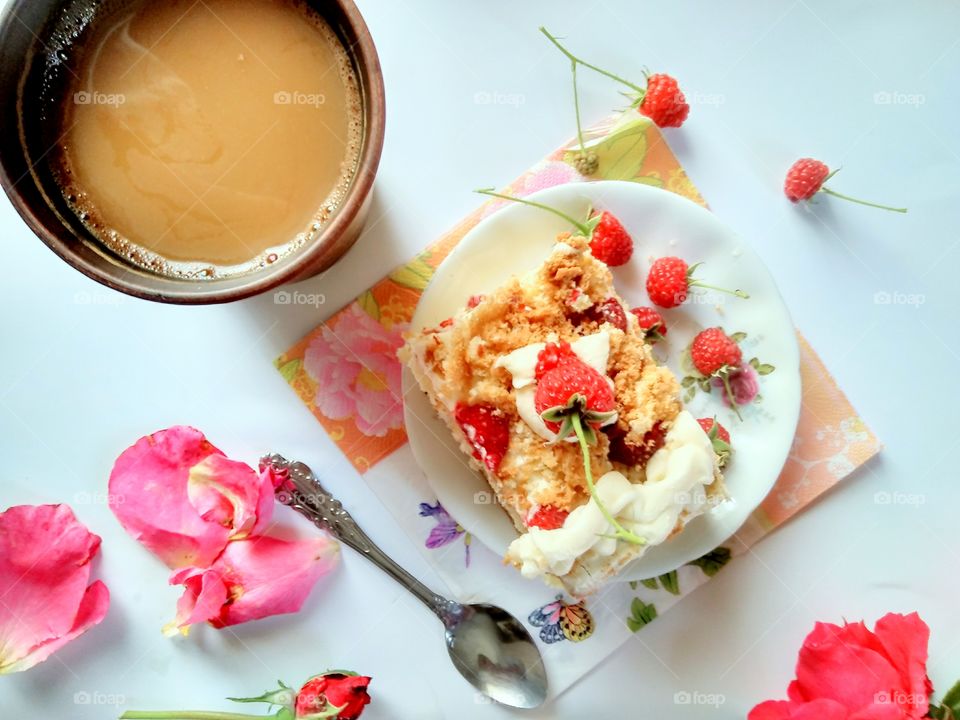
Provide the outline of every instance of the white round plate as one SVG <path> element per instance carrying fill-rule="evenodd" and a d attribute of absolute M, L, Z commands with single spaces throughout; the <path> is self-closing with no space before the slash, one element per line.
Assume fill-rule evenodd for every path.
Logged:
<path fill-rule="evenodd" d="M 706 290 L 692 291 L 684 306 L 663 312 L 669 331 L 666 341 L 655 346 L 655 354 L 681 378 L 686 374 L 680 367 L 682 353 L 700 329 L 721 324 L 728 333 L 747 332 L 741 344 L 745 360 L 756 357 L 776 370 L 760 378 L 760 398 L 742 409 L 742 423 L 722 402 L 718 392 L 698 392 L 686 407 L 697 417 L 717 417 L 731 432 L 734 455 L 724 474 L 731 499 L 690 523 L 682 533 L 649 550 L 617 576 L 619 580 L 640 580 L 668 572 L 716 548 L 736 532 L 768 493 L 783 467 L 796 429 L 800 406 L 799 352 L 793 325 L 776 285 L 757 255 L 709 211 L 674 193 L 632 182 L 607 181 L 562 185 L 529 196 L 575 217 L 586 217 L 589 207 L 610 210 L 623 224 L 636 242 L 631 262 L 612 271 L 617 291 L 630 306 L 649 305 L 644 282 L 652 259 L 675 254 L 691 264 L 702 262 L 695 275 L 716 286 L 741 289 L 751 294 L 749 301 Z M 438 269 L 420 300 L 412 324 L 413 332 L 437 324 L 464 306 L 470 295 L 490 292 L 512 277 L 537 268 L 549 253 L 557 233 L 571 229 L 568 223 L 548 212 L 512 202 L 487 217 L 465 236 Z M 518 533 L 509 518 L 492 500 L 490 488 L 480 473 L 471 470 L 445 425 L 435 415 L 424 394 L 415 389 L 412 374 L 404 370 L 405 418 L 412 451 L 441 503 L 460 524 L 494 552 L 503 555 Z"/>

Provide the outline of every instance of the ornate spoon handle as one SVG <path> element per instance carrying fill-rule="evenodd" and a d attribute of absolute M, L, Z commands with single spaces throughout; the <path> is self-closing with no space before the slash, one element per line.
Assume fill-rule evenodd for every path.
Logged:
<path fill-rule="evenodd" d="M 463 614 L 463 606 L 432 591 L 398 564 L 374 543 L 337 499 L 326 490 L 308 466 L 299 462 L 291 462 L 276 453 L 262 457 L 260 463 L 261 468 L 269 466 L 284 479 L 276 489 L 276 497 L 283 504 L 288 505 L 342 542 L 360 553 L 406 588 L 419 599 L 448 626 Z"/>

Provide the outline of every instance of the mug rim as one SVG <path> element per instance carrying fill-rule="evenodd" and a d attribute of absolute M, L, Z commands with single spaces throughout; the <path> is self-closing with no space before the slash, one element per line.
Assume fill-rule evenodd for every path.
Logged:
<path fill-rule="evenodd" d="M 147 282 L 138 282 L 139 276 L 149 277 L 149 272 L 128 263 L 105 248 L 98 248 L 102 262 L 95 262 L 76 253 L 68 242 L 39 218 L 17 185 L 33 173 L 34 163 L 25 155 L 29 171 L 16 180 L 11 177 L 5 164 L 0 161 L 0 185 L 23 221 L 40 240 L 70 266 L 99 283 L 117 291 L 146 300 L 179 305 L 194 305 L 226 303 L 259 295 L 286 283 L 305 279 L 312 274 L 311 268 L 330 266 L 343 256 L 355 240 L 349 240 L 339 252 L 334 251 L 332 260 L 325 262 L 325 257 L 350 228 L 370 198 L 384 143 L 386 110 L 383 77 L 378 54 L 367 25 L 353 0 L 336 0 L 354 39 L 340 38 L 356 62 L 358 79 L 364 106 L 364 124 L 361 153 L 344 200 L 318 236 L 303 247 L 286 266 L 273 272 L 256 270 L 231 278 L 239 283 L 232 288 L 203 290 L 204 280 L 182 280 L 185 286 L 182 292 L 175 290 L 178 279 L 156 275 L 171 284 L 170 288 L 152 288 Z M 17 11 L 31 0 L 12 0 L 0 15 L 0 37 L 5 36 L 11 23 L 17 21 Z M 128 270 L 129 281 L 102 268 L 105 262 Z M 23 117 L 19 106 L 21 90 L 17 87 L 18 117 Z M 54 13 L 62 6 L 62 0 L 53 7 Z"/>

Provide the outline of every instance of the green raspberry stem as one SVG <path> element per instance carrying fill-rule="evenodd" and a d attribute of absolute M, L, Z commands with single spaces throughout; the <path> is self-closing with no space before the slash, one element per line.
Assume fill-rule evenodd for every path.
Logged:
<path fill-rule="evenodd" d="M 264 720 L 264 716 L 238 713 L 199 711 L 126 711 L 120 716 L 120 720 L 249 720 L 253 718 Z"/>
<path fill-rule="evenodd" d="M 731 290 L 704 283 L 698 280 L 692 280 L 687 284 L 691 287 L 696 287 L 705 289 L 709 289 L 729 294 L 744 299 L 749 299 L 749 294 L 741 290 Z"/>
<path fill-rule="evenodd" d="M 613 516 L 600 499 L 593 480 L 589 449 L 579 414 L 574 412 L 571 417 L 571 423 L 578 440 L 583 457 L 585 474 L 589 493 L 603 516 L 614 529 L 616 538 L 638 545 L 646 545 L 645 539 L 625 529 Z"/>
<path fill-rule="evenodd" d="M 581 122 L 581 116 L 577 80 L 577 61 L 571 61 L 571 68 L 573 89 L 577 135 L 579 147 L 581 154 L 586 153 Z"/>
<path fill-rule="evenodd" d="M 718 374 L 722 382 L 731 406 L 740 421 L 744 420 L 743 419 L 739 410 L 736 400 L 729 382 L 729 373 L 726 368 L 720 370 Z"/>
<path fill-rule="evenodd" d="M 641 94 L 645 94 L 646 89 L 631 82 L 611 72 L 587 62 L 576 56 L 564 47 L 555 36 L 550 33 L 545 27 L 541 26 L 539 29 L 559 50 L 575 64 L 579 64 L 607 77 L 623 84 Z"/>
<path fill-rule="evenodd" d="M 547 211 L 571 223 L 585 238 L 590 238 L 592 234 L 592 229 L 585 224 L 557 209 L 538 202 L 495 192 L 493 188 L 484 188 L 475 190 L 477 193 L 493 197 L 512 201 Z"/>
<path fill-rule="evenodd" d="M 858 199 L 838 192 L 826 187 L 821 186 L 820 191 L 833 196 L 862 205 L 900 213 L 908 213 L 908 208 L 897 208 Z"/>

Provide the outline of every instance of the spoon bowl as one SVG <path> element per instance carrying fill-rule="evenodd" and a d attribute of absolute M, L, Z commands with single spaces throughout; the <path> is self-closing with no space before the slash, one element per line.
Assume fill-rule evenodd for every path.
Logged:
<path fill-rule="evenodd" d="M 450 657 L 457 669 L 479 692 L 504 705 L 519 708 L 536 708 L 545 701 L 548 687 L 546 674 L 539 651 L 525 627 L 514 617 L 501 608 L 488 604 L 463 605 L 461 616 L 446 632 L 446 641 Z"/>

